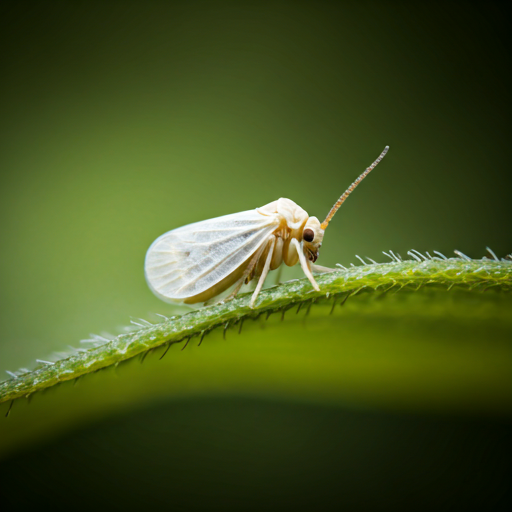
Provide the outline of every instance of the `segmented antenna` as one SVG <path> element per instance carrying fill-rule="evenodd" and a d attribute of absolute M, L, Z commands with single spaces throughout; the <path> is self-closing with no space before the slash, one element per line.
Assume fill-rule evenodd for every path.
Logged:
<path fill-rule="evenodd" d="M 376 167 L 386 154 L 390 146 L 386 146 L 380 155 L 348 188 L 341 196 L 331 209 L 327 216 L 321 225 L 321 228 L 325 230 L 329 223 L 332 218 L 340 207 L 350 194 L 365 177 Z"/>

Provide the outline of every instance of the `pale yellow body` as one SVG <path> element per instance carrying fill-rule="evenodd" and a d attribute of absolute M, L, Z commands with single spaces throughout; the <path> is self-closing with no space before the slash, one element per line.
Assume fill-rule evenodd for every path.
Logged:
<path fill-rule="evenodd" d="M 284 263 L 288 266 L 293 266 L 300 262 L 304 271 L 317 290 L 318 286 L 312 275 L 309 261 L 316 261 L 323 234 L 318 218 L 309 216 L 305 210 L 289 199 L 282 198 L 255 210 L 218 218 L 185 226 L 169 232 L 157 239 L 148 251 L 146 258 L 146 280 L 156 295 L 169 302 L 199 303 L 207 301 L 219 295 L 236 284 L 231 296 L 235 296 L 243 284 L 258 278 L 258 284 L 253 296 L 254 303 L 269 271 L 277 269 Z M 226 251 L 222 250 L 221 240 L 231 241 L 235 235 L 240 247 L 249 238 L 257 238 L 250 250 L 237 257 L 236 247 L 225 243 Z M 314 229 L 316 237 L 310 242 L 304 241 L 303 236 L 305 228 Z M 229 257 L 234 261 L 230 266 L 224 263 Z M 207 245 L 200 240 L 208 235 Z M 217 272 L 216 279 L 211 279 L 213 272 Z M 200 273 L 201 267 L 209 270 Z M 222 263 L 215 265 L 215 258 Z"/>

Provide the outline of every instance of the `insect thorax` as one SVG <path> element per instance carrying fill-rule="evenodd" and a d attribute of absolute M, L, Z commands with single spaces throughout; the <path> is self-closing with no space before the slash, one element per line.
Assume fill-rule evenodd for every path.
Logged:
<path fill-rule="evenodd" d="M 293 266 L 299 262 L 299 256 L 294 245 L 290 243 L 293 237 L 298 241 L 302 241 L 302 232 L 309 217 L 307 212 L 293 201 L 286 198 L 281 198 L 258 209 L 257 210 L 264 215 L 276 215 L 279 219 L 279 226 L 275 229 L 273 233 L 276 237 L 274 252 L 271 265 L 271 269 L 277 269 L 283 262 L 288 266 Z"/>

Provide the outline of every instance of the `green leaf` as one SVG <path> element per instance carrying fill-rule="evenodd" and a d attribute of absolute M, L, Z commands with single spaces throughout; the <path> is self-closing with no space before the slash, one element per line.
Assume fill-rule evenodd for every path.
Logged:
<path fill-rule="evenodd" d="M 288 282 L 263 291 L 254 310 L 248 307 L 250 295 L 167 319 L 155 325 L 146 325 L 96 347 L 55 361 L 41 364 L 33 371 L 19 374 L 0 385 L 0 400 L 4 402 L 32 395 L 37 391 L 83 376 L 89 375 L 78 387 L 68 383 L 53 392 L 22 406 L 14 404 L 9 421 L 9 447 L 0 445 L 0 450 L 11 449 L 26 439 L 64 430 L 71 425 L 145 402 L 172 396 L 177 397 L 242 394 L 263 397 L 279 397 L 301 402 L 335 404 L 409 411 L 508 416 L 511 410 L 512 329 L 511 306 L 512 262 L 504 261 L 435 258 L 422 261 L 398 261 L 386 264 L 365 265 L 318 276 L 321 293 L 316 293 L 306 279 Z M 117 380 L 110 372 L 93 373 L 102 368 L 116 368 L 119 363 L 130 359 L 134 362 L 116 369 Z M 39 430 L 33 432 L 30 417 L 39 417 L 44 409 L 44 417 L 38 419 Z M 145 365 L 137 364 L 136 355 Z"/>

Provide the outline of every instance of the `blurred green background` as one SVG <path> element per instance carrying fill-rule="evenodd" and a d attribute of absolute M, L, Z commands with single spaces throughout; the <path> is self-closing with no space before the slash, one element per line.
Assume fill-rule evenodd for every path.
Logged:
<path fill-rule="evenodd" d="M 134 318 L 174 311 L 151 294 L 144 281 L 143 264 L 146 250 L 157 235 L 184 224 L 260 206 L 286 196 L 320 219 L 357 175 L 389 144 L 389 155 L 343 207 L 327 231 L 318 263 L 325 265 L 357 263 L 354 253 L 385 261 L 382 250 L 459 251 L 480 258 L 488 245 L 501 257 L 510 252 L 510 18 L 502 3 L 300 2 L 211 2 L 3 2 L 0 8 L 1 70 L 0 93 L 0 230 L 0 371 L 14 370 L 100 331 L 114 331 Z M 38 464 L 48 464 L 71 494 L 75 478 L 94 486 L 86 471 L 97 471 L 102 483 L 98 496 L 107 503 L 148 503 L 192 508 L 219 502 L 225 508 L 318 504 L 318 493 L 356 508 L 427 503 L 437 507 L 460 502 L 459 488 L 473 488 L 465 504 L 479 503 L 501 484 L 506 464 L 494 450 L 508 446 L 509 424 L 480 418 L 454 419 L 361 411 L 356 404 L 334 408 L 261 397 L 198 396 L 179 402 L 168 399 L 133 411 L 125 404 L 123 415 L 93 424 L 52 445 L 29 445 L 2 468 L 33 467 L 34 496 L 43 495 L 50 484 L 41 477 Z M 476 487 L 467 467 L 477 472 L 481 462 L 497 468 L 493 478 L 487 473 Z M 446 466 L 442 447 L 453 443 L 458 457 L 453 468 Z M 19 500 L 23 478 L 9 476 L 13 500 Z M 166 468 L 177 446 L 176 465 L 188 460 L 182 471 Z M 409 466 L 417 469 L 418 481 L 400 481 Z M 345 480 L 347 494 L 336 494 L 333 485 Z M 285 270 L 283 279 L 301 276 L 299 268 Z M 132 482 L 152 493 L 130 494 Z M 385 471 L 396 446 L 399 462 Z M 341 435 L 351 438 L 350 449 L 338 443 Z M 368 473 L 374 466 L 376 472 L 374 494 Z M 336 473 L 338 460 L 355 461 Z M 300 498 L 307 481 L 312 487 L 304 502 Z M 34 405 L 33 422 L 46 413 Z M 220 479 L 214 486 L 208 479 L 209 471 Z M 246 473 L 233 470 L 237 464 L 252 470 Z M 407 488 L 400 495 L 391 492 L 402 484 Z M 107 390 L 112 376 L 101 377 Z M 103 479 L 108 470 L 120 477 Z"/>

